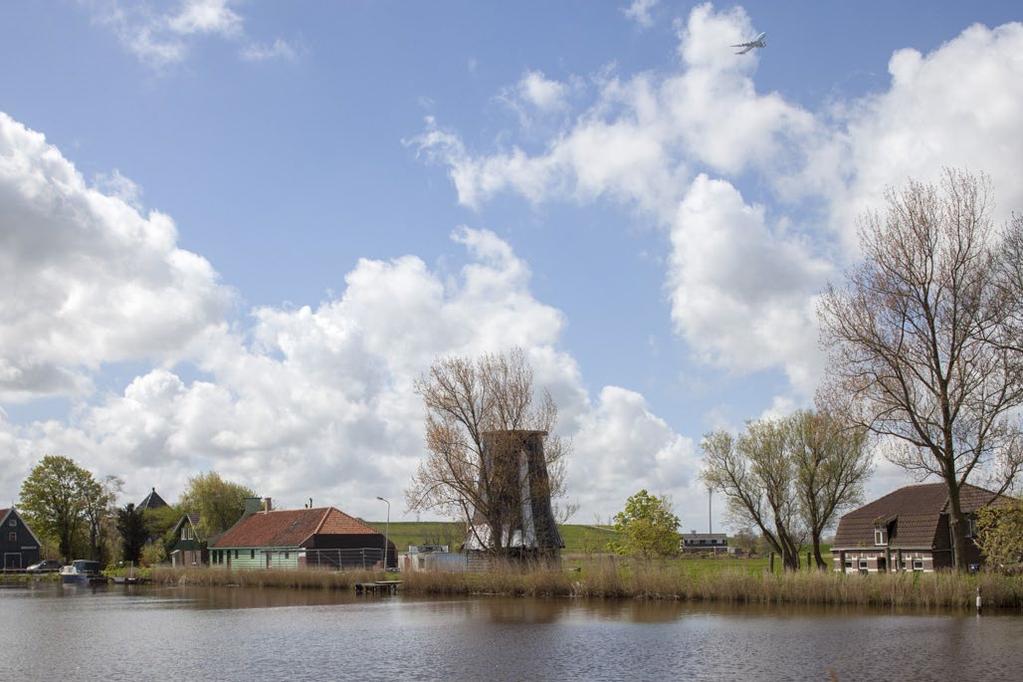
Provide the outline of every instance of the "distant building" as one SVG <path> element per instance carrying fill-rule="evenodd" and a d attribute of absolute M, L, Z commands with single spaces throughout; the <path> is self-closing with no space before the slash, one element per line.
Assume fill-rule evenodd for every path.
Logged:
<path fill-rule="evenodd" d="M 176 541 L 170 553 L 171 564 L 175 567 L 205 566 L 208 562 L 208 553 L 206 540 L 201 534 L 199 528 L 200 515 L 195 513 L 184 514 L 172 530 Z"/>
<path fill-rule="evenodd" d="M 840 520 L 831 550 L 834 571 L 869 573 L 892 571 L 932 571 L 953 566 L 953 546 L 949 521 L 948 494 L 944 482 L 903 487 L 843 516 Z M 967 521 L 966 563 L 979 566 L 982 560 L 980 550 L 974 541 L 976 511 L 985 506 L 1009 503 L 1012 499 L 972 485 L 964 485 L 960 492 L 961 506 Z"/>
<path fill-rule="evenodd" d="M 684 553 L 696 553 L 701 552 L 726 553 L 730 551 L 727 534 L 721 533 L 698 533 L 692 530 L 690 533 L 682 535 L 681 549 Z"/>
<path fill-rule="evenodd" d="M 210 567 L 242 569 L 276 568 L 293 569 L 308 567 L 346 568 L 363 566 L 369 568 L 380 563 L 383 556 L 384 535 L 363 522 L 333 507 L 307 508 L 292 510 L 272 510 L 268 497 L 264 504 L 264 511 L 249 511 L 233 526 L 209 544 Z M 388 542 L 388 566 L 396 565 L 396 554 L 393 542 Z"/>
<path fill-rule="evenodd" d="M 2 566 L 3 570 L 20 570 L 40 561 L 41 544 L 30 528 L 20 516 L 14 508 L 0 509 L 0 555 L 3 561 Z"/>
<path fill-rule="evenodd" d="M 466 555 L 461 553 L 450 553 L 448 545 L 410 545 L 407 552 L 399 555 L 398 567 L 401 572 L 433 571 L 465 571 L 468 565 Z"/>
<path fill-rule="evenodd" d="M 144 510 L 152 510 L 169 506 L 157 492 L 156 493 L 155 486 L 148 495 L 137 505 L 137 509 Z"/>
<path fill-rule="evenodd" d="M 502 510 L 501 517 L 506 520 L 500 530 L 501 536 L 500 546 L 507 554 L 523 557 L 556 557 L 565 545 L 556 524 L 551 504 L 549 475 L 547 469 L 543 442 L 546 432 L 521 430 L 486 431 L 483 435 L 483 458 L 486 463 L 485 470 L 495 472 L 487 486 L 480 480 L 480 488 L 498 491 L 499 498 L 496 502 Z M 477 513 L 462 549 L 473 551 L 488 551 L 496 544 L 492 539 L 493 530 L 481 514 Z M 494 507 L 495 501 L 487 502 Z"/>

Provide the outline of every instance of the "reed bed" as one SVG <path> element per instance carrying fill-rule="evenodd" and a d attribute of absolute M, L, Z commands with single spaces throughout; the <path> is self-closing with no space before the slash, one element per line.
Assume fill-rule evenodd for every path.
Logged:
<path fill-rule="evenodd" d="M 401 574 L 403 594 L 419 596 L 494 596 L 703 601 L 758 604 L 822 605 L 846 605 L 905 608 L 973 608 L 978 586 L 983 596 L 985 607 L 1023 610 L 1023 577 L 986 573 L 971 575 L 948 573 L 894 573 L 865 575 L 810 571 L 776 574 L 727 569 L 717 572 L 689 572 L 677 562 L 623 562 L 608 559 L 593 562 L 574 572 L 548 566 L 494 565 L 484 572 L 417 572 Z M 386 579 L 389 575 L 379 571 L 265 570 L 169 569 L 157 567 L 151 574 L 156 584 L 172 585 L 341 590 L 352 590 L 355 583 Z"/>
<path fill-rule="evenodd" d="M 511 596 L 604 598 L 705 601 L 760 604 L 849 605 L 912 608 L 973 608 L 978 586 L 987 607 L 1023 609 L 1023 577 L 993 574 L 963 575 L 951 573 L 895 573 L 864 575 L 809 571 L 780 574 L 753 574 L 739 570 L 692 574 L 672 564 L 624 564 L 606 561 L 586 567 L 577 573 L 542 567 L 530 568 L 503 566 L 480 573 L 415 573 L 403 575 L 403 591 L 408 594 L 456 596 L 492 594 Z"/>
<path fill-rule="evenodd" d="M 151 576 L 153 583 L 167 585 L 213 587 L 289 588 L 294 589 L 351 590 L 357 582 L 367 582 L 386 579 L 383 571 L 334 571 L 310 569 L 296 570 L 228 570 L 205 568 L 154 568 Z"/>

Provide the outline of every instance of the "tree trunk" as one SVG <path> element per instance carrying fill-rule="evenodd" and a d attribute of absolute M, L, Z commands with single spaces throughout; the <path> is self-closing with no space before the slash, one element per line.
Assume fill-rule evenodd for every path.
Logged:
<path fill-rule="evenodd" d="M 812 546 L 814 559 L 818 570 L 827 570 L 828 567 L 821 554 L 820 533 L 814 531 L 812 541 Z"/>
<path fill-rule="evenodd" d="M 953 560 L 953 565 L 956 571 L 964 571 L 968 569 L 967 554 L 966 522 L 961 507 L 958 487 L 953 490 L 950 486 L 949 493 L 949 514 L 950 534 L 952 538 Z"/>

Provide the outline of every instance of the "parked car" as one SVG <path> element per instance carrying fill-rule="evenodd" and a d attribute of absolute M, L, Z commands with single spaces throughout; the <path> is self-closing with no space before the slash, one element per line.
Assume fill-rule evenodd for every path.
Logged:
<path fill-rule="evenodd" d="M 26 568 L 26 572 L 35 573 L 54 572 L 59 571 L 62 565 L 59 561 L 51 560 L 44 560 Z"/>

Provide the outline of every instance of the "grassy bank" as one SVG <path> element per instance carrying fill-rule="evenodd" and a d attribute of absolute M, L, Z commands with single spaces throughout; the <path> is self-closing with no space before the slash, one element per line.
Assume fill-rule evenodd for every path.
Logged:
<path fill-rule="evenodd" d="M 785 574 L 754 573 L 738 570 L 691 572 L 680 562 L 654 564 L 599 561 L 581 570 L 505 567 L 479 573 L 413 573 L 397 575 L 366 571 L 336 572 L 309 570 L 232 571 L 211 569 L 153 569 L 152 578 L 156 584 L 172 585 L 341 590 L 352 590 L 356 582 L 401 577 L 403 594 L 426 596 L 468 596 L 491 595 L 523 597 L 573 597 L 582 598 L 675 600 L 767 604 L 847 605 L 913 608 L 973 608 L 977 587 L 981 588 L 986 607 L 1023 609 L 1023 577 L 991 574 L 959 575 L 948 573 L 898 573 L 867 575 L 807 571 Z"/>

